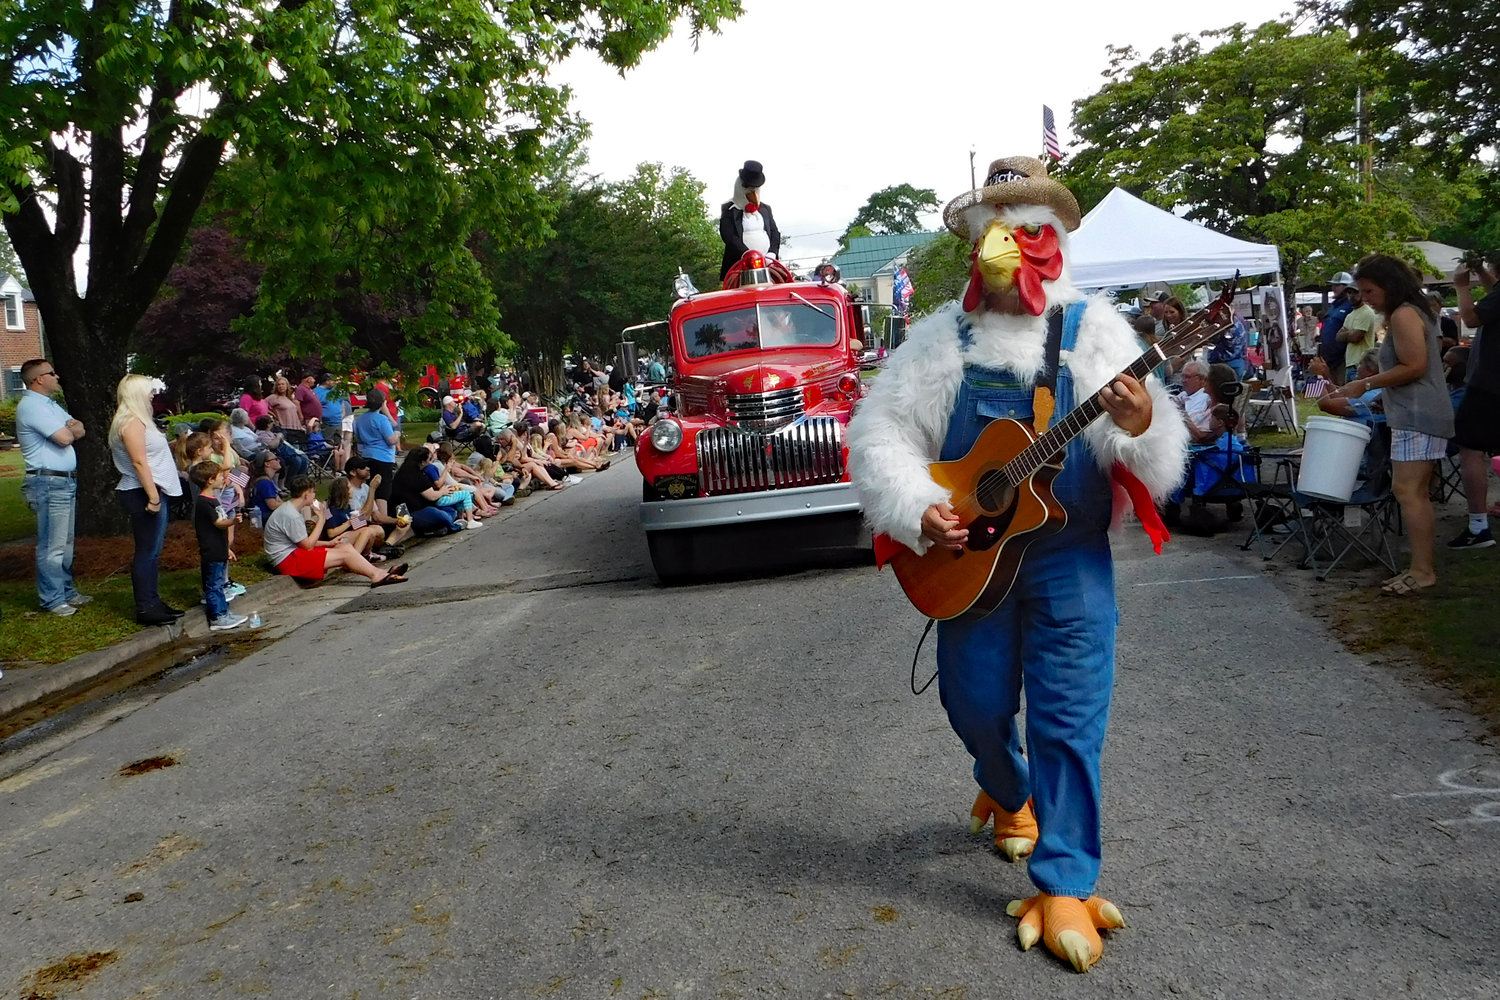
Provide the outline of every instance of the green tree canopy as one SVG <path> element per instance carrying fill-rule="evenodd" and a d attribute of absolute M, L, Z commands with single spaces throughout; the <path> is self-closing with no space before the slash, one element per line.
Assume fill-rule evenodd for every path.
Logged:
<path fill-rule="evenodd" d="M 938 206 L 937 194 L 931 189 L 919 189 L 905 183 L 888 187 L 872 194 L 840 237 L 840 248 L 847 249 L 849 239 L 858 234 L 856 230 L 865 227 L 869 234 L 909 234 L 923 231 L 920 219 L 922 214 L 936 210 Z"/>
<path fill-rule="evenodd" d="M 680 266 L 700 289 L 716 285 L 722 244 L 703 200 L 704 185 L 679 167 L 666 171 L 660 163 L 642 163 L 629 180 L 616 184 L 581 183 L 560 185 L 554 195 L 560 204 L 550 237 L 537 246 L 481 254 L 502 314 L 502 323 L 516 343 L 519 366 L 531 370 L 542 390 L 557 388 L 563 352 L 572 348 L 595 358 L 609 358 L 625 327 L 666 318 L 673 299 L 673 283 Z M 631 334 L 642 352 L 665 346 L 664 329 Z"/>
<path fill-rule="evenodd" d="M 1375 60 L 1357 53 L 1342 29 L 1295 35 L 1290 21 L 1271 21 L 1249 30 L 1243 23 L 1193 36 L 1182 35 L 1143 60 L 1131 49 L 1114 49 L 1104 88 L 1074 106 L 1074 127 L 1082 147 L 1065 166 L 1065 180 L 1083 192 L 1099 195 L 1116 185 L 1224 233 L 1276 242 L 1282 251 L 1283 272 L 1292 284 L 1306 265 L 1315 279 L 1345 268 L 1373 250 L 1409 256 L 1403 241 L 1425 235 L 1423 224 L 1399 191 L 1376 187 L 1368 201 L 1360 170 L 1365 151 L 1357 133 L 1356 100 L 1363 101 L 1366 130 L 1385 135 L 1401 117 L 1403 106 L 1392 98 Z"/>
<path fill-rule="evenodd" d="M 972 246 L 950 232 L 945 231 L 935 238 L 914 249 L 908 259 L 907 270 L 913 284 L 911 311 L 913 316 L 925 315 L 948 301 L 959 298 L 964 292 L 970 275 Z"/>
<path fill-rule="evenodd" d="M 293 331 L 313 329 L 296 309 L 321 309 L 332 347 L 344 331 L 316 287 L 348 274 L 345 263 L 316 256 L 346 233 L 380 232 L 399 205 L 407 221 L 430 220 L 425 231 L 402 227 L 403 249 L 419 252 L 412 265 L 422 301 L 405 320 L 402 359 L 411 361 L 426 338 L 455 339 L 458 328 L 491 323 L 466 246 L 475 221 L 488 218 L 505 240 L 536 238 L 543 232 L 546 202 L 537 198 L 549 140 L 575 129 L 565 90 L 547 83 L 547 69 L 574 52 L 590 50 L 623 71 L 686 16 L 698 32 L 739 14 L 739 0 L 621 0 L 538 4 L 492 0 L 282 0 L 253 5 L 188 3 L 133 4 L 56 0 L 0 0 L 0 211 L 47 325 L 57 366 L 69 374 L 70 405 L 92 431 L 80 445 L 83 501 L 99 517 L 85 522 L 109 530 L 114 480 L 104 435 L 131 334 L 173 264 L 221 162 L 230 148 L 263 167 L 258 211 L 297 238 L 284 261 L 267 260 L 266 280 L 291 284 L 268 301 L 296 305 L 285 312 Z M 75 280 L 74 255 L 88 237 L 87 283 Z M 385 274 L 376 289 L 397 284 Z"/>
<path fill-rule="evenodd" d="M 1439 0 L 1352 0 L 1315 4 L 1324 22 L 1351 28 L 1357 48 L 1380 59 L 1390 86 L 1408 96 L 1411 114 L 1399 121 L 1396 135 L 1402 143 L 1417 141 L 1455 172 L 1480 151 L 1500 144 L 1500 96 L 1496 89 L 1496 77 L 1500 70 L 1500 0 L 1467 0 L 1462 4 Z"/>

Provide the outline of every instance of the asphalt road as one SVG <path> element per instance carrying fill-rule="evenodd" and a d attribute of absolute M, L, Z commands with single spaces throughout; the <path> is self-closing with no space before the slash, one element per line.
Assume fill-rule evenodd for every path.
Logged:
<path fill-rule="evenodd" d="M 1131 926 L 1108 939 L 1103 961 L 1082 980 L 1040 950 L 1020 954 L 1004 902 L 1031 892 L 1025 874 L 968 833 L 969 764 L 931 691 L 915 699 L 907 671 L 921 622 L 889 576 L 861 566 L 664 590 L 652 582 L 635 517 L 639 484 L 628 462 L 459 539 L 402 587 L 364 593 L 245 658 L 172 689 L 144 692 L 0 757 L 0 997 L 73 996 L 88 998 L 990 997 L 1076 994 L 1153 997 L 1496 997 L 1500 920 L 1500 759 L 1479 741 L 1480 726 L 1399 668 L 1362 662 L 1301 615 L 1259 566 L 1221 541 L 1184 539 L 1156 558 L 1134 534 L 1117 540 L 1121 625 L 1118 683 L 1106 763 L 1106 859 L 1100 891 L 1121 906 Z M 121 768 L 152 757 L 175 762 L 126 777 Z"/>

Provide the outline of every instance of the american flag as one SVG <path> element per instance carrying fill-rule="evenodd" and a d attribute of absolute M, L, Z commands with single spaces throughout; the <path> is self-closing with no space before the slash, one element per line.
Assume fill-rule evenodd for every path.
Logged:
<path fill-rule="evenodd" d="M 1051 108 L 1043 105 L 1043 135 L 1045 152 L 1055 160 L 1061 160 L 1062 154 L 1056 130 L 1054 114 Z"/>
<path fill-rule="evenodd" d="M 368 521 L 363 513 L 359 511 L 351 512 L 348 522 L 351 530 L 358 530 L 368 526 Z"/>
<path fill-rule="evenodd" d="M 242 490 L 249 484 L 249 478 L 247 474 L 239 468 L 228 470 L 226 477 L 229 484 Z"/>

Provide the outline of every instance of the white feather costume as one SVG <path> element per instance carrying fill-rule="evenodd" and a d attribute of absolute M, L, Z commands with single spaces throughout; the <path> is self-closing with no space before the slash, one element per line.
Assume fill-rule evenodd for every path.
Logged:
<path fill-rule="evenodd" d="M 958 330 L 962 311 L 955 301 L 914 324 L 905 343 L 891 355 L 849 424 L 850 473 L 870 527 L 922 554 L 931 544 L 921 533 L 921 517 L 930 505 L 951 499 L 949 491 L 933 480 L 927 467 L 938 459 L 966 363 L 1006 369 L 1030 383 L 1045 364 L 1046 316 L 998 314 L 981 308 L 969 316 L 972 342 L 963 352 Z M 1132 437 L 1104 414 L 1082 433 L 1088 448 L 1106 475 L 1118 461 L 1144 483 L 1154 498 L 1161 499 L 1183 482 L 1190 434 L 1160 379 L 1152 375 L 1145 382 L 1153 402 L 1152 423 L 1139 437 Z M 1062 355 L 1073 374 L 1077 401 L 1081 402 L 1138 358 L 1144 349 L 1131 328 L 1102 295 L 1090 299 L 1077 333 L 1075 349 Z M 1051 210 L 1042 206 L 978 206 L 967 212 L 970 232 L 981 232 L 994 217 L 1011 225 L 1052 225 L 1063 252 L 1064 268 L 1057 280 L 1043 283 L 1049 309 L 1085 299 L 1068 278 L 1066 228 Z"/>

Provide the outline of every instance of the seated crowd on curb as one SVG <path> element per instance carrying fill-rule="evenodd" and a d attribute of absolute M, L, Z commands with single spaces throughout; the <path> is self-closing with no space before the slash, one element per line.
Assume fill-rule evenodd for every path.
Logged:
<path fill-rule="evenodd" d="M 169 518 L 192 519 L 199 544 L 204 604 L 212 630 L 233 629 L 247 620 L 227 607 L 246 587 L 233 581 L 236 529 L 248 521 L 261 530 L 266 558 L 277 573 L 316 582 L 331 569 L 346 569 L 378 587 L 405 581 L 406 563 L 397 563 L 409 539 L 483 528 L 483 521 L 536 490 L 561 490 L 581 481 L 579 473 L 609 469 L 609 453 L 632 446 L 661 403 L 655 391 L 638 407 L 632 385 L 579 385 L 579 395 L 564 408 L 543 405 L 536 395 L 512 387 L 445 399 L 438 432 L 408 450 L 402 437 L 400 410 L 379 381 L 357 410 L 327 372 L 299 379 L 254 380 L 227 415 L 176 426 L 170 441 L 151 416 L 152 398 L 166 390 L 161 380 L 129 374 L 120 381 L 111 447 L 122 484 L 116 491 L 131 518 L 136 547 L 131 569 L 138 624 L 163 625 L 179 620 L 186 612 L 167 606 L 156 592 L 157 568 Z M 86 430 L 53 399 L 62 378 L 45 358 L 23 364 L 24 395 L 17 425 L 26 471 L 22 494 L 38 520 L 38 594 L 43 610 L 60 617 L 74 614 L 92 600 L 72 586 L 73 519 L 77 474 L 73 444 Z M 323 503 L 308 472 L 312 462 L 336 475 Z"/>

